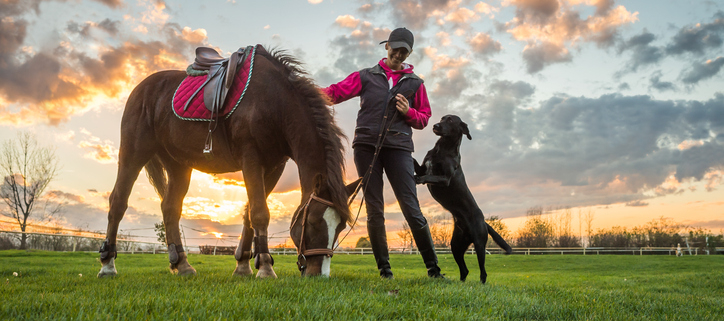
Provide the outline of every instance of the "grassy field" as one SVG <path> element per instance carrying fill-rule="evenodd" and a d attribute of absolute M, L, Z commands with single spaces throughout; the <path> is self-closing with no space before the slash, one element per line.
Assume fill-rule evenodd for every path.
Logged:
<path fill-rule="evenodd" d="M 433 280 L 426 277 L 421 258 L 414 255 L 393 255 L 391 261 L 395 275 L 395 280 L 379 280 L 372 256 L 338 255 L 333 258 L 331 278 L 299 278 L 294 256 L 275 256 L 278 280 L 231 277 L 235 262 L 232 256 L 191 255 L 189 260 L 199 273 L 196 277 L 177 277 L 169 274 L 166 255 L 120 255 L 116 263 L 119 274 L 116 278 L 96 279 L 100 266 L 95 253 L 73 253 L 0 251 L 0 320 L 21 319 L 91 319 L 95 320 L 154 319 L 189 320 L 232 319 L 285 319 L 308 320 L 365 319 L 372 320 L 402 319 L 413 320 L 434 319 L 449 320 L 520 319 L 679 320 L 724 320 L 724 256 L 557 256 L 487 256 L 488 285 L 477 283 L 478 272 L 474 257 L 466 256 L 471 272 L 467 283 L 459 282 L 457 267 L 450 255 L 440 256 L 441 266 L 449 280 Z"/>

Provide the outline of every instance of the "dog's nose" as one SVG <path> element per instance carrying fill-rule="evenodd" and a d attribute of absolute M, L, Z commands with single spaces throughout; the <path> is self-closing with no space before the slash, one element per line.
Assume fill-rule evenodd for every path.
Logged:
<path fill-rule="evenodd" d="M 440 129 L 440 125 L 441 124 L 437 123 L 433 125 L 433 129 Z"/>

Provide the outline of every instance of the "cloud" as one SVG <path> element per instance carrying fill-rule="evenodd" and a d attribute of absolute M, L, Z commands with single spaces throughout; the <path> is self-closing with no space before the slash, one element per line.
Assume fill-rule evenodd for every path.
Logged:
<path fill-rule="evenodd" d="M 496 13 L 500 11 L 500 8 L 494 7 L 484 2 L 478 2 L 474 7 L 475 11 L 487 15 L 491 18 L 494 18 Z"/>
<path fill-rule="evenodd" d="M 649 203 L 641 200 L 634 200 L 636 201 L 627 202 L 625 205 L 625 206 L 630 207 L 645 207 L 649 205 Z"/>
<path fill-rule="evenodd" d="M 114 147 L 114 143 L 109 140 L 102 142 L 100 138 L 93 136 L 90 132 L 83 128 L 81 128 L 81 132 L 86 137 L 78 145 L 78 147 L 89 151 L 83 157 L 94 160 L 102 164 L 113 164 L 117 163 L 119 150 Z"/>
<path fill-rule="evenodd" d="M 529 106 L 535 89 L 525 82 L 498 81 L 489 84 L 481 95 L 466 98 L 465 104 L 471 107 L 452 110 L 468 123 L 474 143 L 464 142 L 461 148 L 462 162 L 471 189 L 490 211 L 502 212 L 528 206 L 565 204 L 573 206 L 584 206 L 632 202 L 655 195 L 683 193 L 685 189 L 679 185 L 689 182 L 708 181 L 724 166 L 724 142 L 714 138 L 724 133 L 724 94 L 717 94 L 709 100 L 656 100 L 648 96 L 629 96 L 610 94 L 593 98 L 556 95 L 540 102 L 538 106 Z M 687 141 L 702 141 L 681 150 L 680 143 Z M 721 182 L 712 178 L 712 187 Z"/>
<path fill-rule="evenodd" d="M 51 190 L 46 193 L 46 196 L 50 198 L 50 199 L 57 200 L 64 199 L 73 202 L 77 203 L 81 203 L 85 201 L 85 199 L 82 195 L 78 195 L 70 193 L 67 193 L 60 190 Z"/>
<path fill-rule="evenodd" d="M 592 42 L 601 47 L 607 47 L 613 44 L 620 27 L 638 21 L 638 12 L 631 13 L 623 6 L 614 7 L 610 1 L 568 1 L 548 0 L 511 0 L 503 2 L 503 6 L 516 6 L 516 17 L 501 26 L 517 40 L 528 42 L 522 56 L 526 61 L 528 73 L 536 73 L 551 64 L 571 61 L 572 57 L 568 48 L 579 42 Z M 595 5 L 597 9 L 594 15 L 582 19 L 581 14 L 574 6 Z"/>
<path fill-rule="evenodd" d="M 620 44 L 618 49 L 620 54 L 626 51 L 632 51 L 632 55 L 627 65 L 626 69 L 621 72 L 635 71 L 640 67 L 656 64 L 664 58 L 664 52 L 661 48 L 650 45 L 656 38 L 656 36 L 645 29 L 641 34 L 634 36 Z"/>
<path fill-rule="evenodd" d="M 318 4 L 324 1 L 322 0 L 309 0 L 307 1 L 311 4 Z"/>
<path fill-rule="evenodd" d="M 523 58 L 526 64 L 526 69 L 528 73 L 533 74 L 540 71 L 547 66 L 555 63 L 568 62 L 572 61 L 572 56 L 566 47 L 562 45 L 549 42 L 544 42 L 539 44 L 535 43 L 532 43 L 526 46 L 523 51 Z"/>
<path fill-rule="evenodd" d="M 370 22 L 365 21 L 358 24 L 358 27 L 348 34 L 335 37 L 330 44 L 331 48 L 338 52 L 339 55 L 333 65 L 335 69 L 336 79 L 350 73 L 373 65 L 384 53 L 384 48 L 378 42 L 387 39 L 391 30 L 387 28 L 378 28 L 373 26 Z"/>
<path fill-rule="evenodd" d="M 474 53 L 481 56 L 488 56 L 500 52 L 502 48 L 501 43 L 492 39 L 490 35 L 485 33 L 479 32 L 472 37 L 467 40 L 467 42 L 471 47 Z"/>
<path fill-rule="evenodd" d="M 82 24 L 71 22 L 56 43 L 47 43 L 40 49 L 24 47 L 29 21 L 13 16 L 5 16 L 0 21 L 0 100 L 7 102 L 0 107 L 0 123 L 29 124 L 40 122 L 56 125 L 68 120 L 71 116 L 84 112 L 99 98 L 114 98 L 127 91 L 144 76 L 163 69 L 182 69 L 196 46 L 203 44 L 208 40 L 204 29 L 193 30 L 170 23 L 164 23 L 148 26 L 153 28 L 148 40 L 141 40 L 126 31 L 129 27 L 118 21 L 105 19 L 98 23 L 90 21 Z M 164 21 L 164 2 L 149 4 L 150 10 L 143 18 L 151 23 Z M 21 16 L 25 12 L 16 6 L 7 11 Z"/>
<path fill-rule="evenodd" d="M 676 90 L 676 86 L 671 82 L 661 81 L 662 73 L 661 71 L 657 71 L 651 75 L 650 80 L 649 78 L 650 83 L 650 87 L 655 89 L 660 92 L 667 91 L 674 91 Z"/>
<path fill-rule="evenodd" d="M 335 19 L 335 23 L 341 27 L 346 28 L 354 29 L 358 27 L 360 22 L 360 19 L 353 18 L 355 17 L 351 15 L 342 15 L 344 16 L 339 16 Z"/>
<path fill-rule="evenodd" d="M 681 28 L 672 39 L 671 43 L 666 46 L 666 53 L 674 55 L 681 55 L 687 53 L 697 55 L 701 55 L 710 50 L 716 49 L 722 47 L 722 36 L 724 36 L 724 12 L 719 11 L 714 14 L 712 23 L 698 23 L 693 26 L 688 26 Z"/>
<path fill-rule="evenodd" d="M 703 63 L 699 63 L 695 62 L 686 70 L 682 71 L 680 77 L 682 81 L 686 84 L 691 85 L 697 84 L 699 81 L 714 77 L 721 69 L 722 65 L 724 65 L 724 57 L 720 56 L 713 60 L 708 60 Z"/>
<path fill-rule="evenodd" d="M 434 19 L 439 25 L 445 22 L 440 18 L 447 16 L 449 12 L 455 11 L 459 8 L 460 0 L 450 0 L 392 0 L 388 2 L 386 7 L 392 11 L 390 15 L 395 25 L 407 27 L 408 29 L 421 31 L 428 27 L 428 23 Z M 451 16 L 450 20 L 457 19 L 461 19 L 463 17 Z"/>

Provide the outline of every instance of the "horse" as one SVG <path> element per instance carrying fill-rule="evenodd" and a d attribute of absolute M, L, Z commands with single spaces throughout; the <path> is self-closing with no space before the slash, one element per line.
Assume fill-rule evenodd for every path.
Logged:
<path fill-rule="evenodd" d="M 279 49 L 266 50 L 258 45 L 253 64 L 253 77 L 249 82 L 244 98 L 229 117 L 216 119 L 218 128 L 209 134 L 209 122 L 189 122 L 176 117 L 171 107 L 174 93 L 186 76 L 186 72 L 177 70 L 160 71 L 149 76 L 134 88 L 127 101 L 122 118 L 117 178 L 109 200 L 108 224 L 106 238 L 100 250 L 102 267 L 97 277 L 117 275 L 115 266 L 117 231 L 126 210 L 131 189 L 143 167 L 160 198 L 171 272 L 178 275 L 196 275 L 196 270 L 189 264 L 179 229 L 183 200 L 188 190 L 192 169 L 208 173 L 242 172 L 247 191 L 248 203 L 244 212 L 242 234 L 235 254 L 236 264 L 234 276 L 251 276 L 252 241 L 257 278 L 277 278 L 273 268 L 274 261 L 268 250 L 268 229 L 270 214 L 266 201 L 280 177 L 289 158 L 298 165 L 302 202 L 293 215 L 290 235 L 299 252 L 298 263 L 302 276 L 329 275 L 334 243 L 341 232 L 351 220 L 348 199 L 360 181 L 346 185 L 344 181 L 344 134 L 336 124 L 328 106 L 328 99 L 322 94 L 295 57 Z M 212 157 L 202 154 L 208 134 L 215 143 Z"/>

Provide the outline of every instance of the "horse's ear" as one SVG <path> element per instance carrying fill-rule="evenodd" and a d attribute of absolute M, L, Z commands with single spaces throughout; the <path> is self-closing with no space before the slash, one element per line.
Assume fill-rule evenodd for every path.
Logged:
<path fill-rule="evenodd" d="M 352 195 L 357 188 L 360 183 L 361 183 L 362 179 L 361 177 L 359 178 L 353 182 L 347 185 L 346 184 L 346 189 L 347 195 L 348 197 Z"/>
<path fill-rule="evenodd" d="M 469 131 L 468 126 L 466 123 L 461 121 L 460 123 L 460 127 L 464 135 L 465 134 L 470 141 L 472 138 Z"/>

